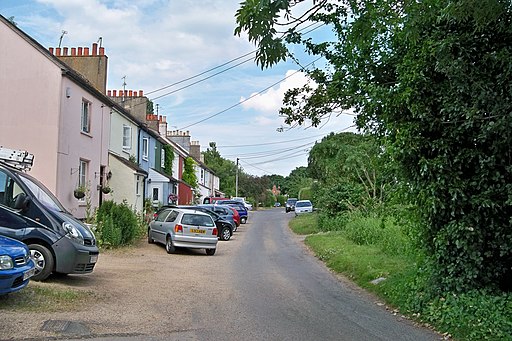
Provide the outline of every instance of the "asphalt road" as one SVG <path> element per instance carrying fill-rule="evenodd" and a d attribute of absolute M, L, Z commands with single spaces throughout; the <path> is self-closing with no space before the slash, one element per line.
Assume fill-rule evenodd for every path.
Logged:
<path fill-rule="evenodd" d="M 44 314 L 6 313 L 4 326 L 0 326 L 0 339 L 59 340 L 83 339 L 100 341 L 165 340 L 424 340 L 440 340 L 440 336 L 387 310 L 372 297 L 345 280 L 340 280 L 307 250 L 301 238 L 291 233 L 287 226 L 293 214 L 280 209 L 250 212 L 249 222 L 241 226 L 230 241 L 219 243 L 215 256 L 206 256 L 203 251 L 184 251 L 168 256 L 163 246 L 143 242 L 131 249 L 103 253 L 93 274 L 85 276 L 70 276 L 51 280 L 41 285 L 67 286 L 93 293 L 100 298 L 78 307 L 76 311 L 50 312 Z"/>

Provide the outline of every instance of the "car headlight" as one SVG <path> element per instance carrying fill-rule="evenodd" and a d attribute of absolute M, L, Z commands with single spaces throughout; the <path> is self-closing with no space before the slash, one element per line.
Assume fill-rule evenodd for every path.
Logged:
<path fill-rule="evenodd" d="M 68 222 L 64 222 L 63 225 L 64 230 L 66 231 L 66 235 L 65 236 L 74 241 L 82 245 L 84 245 L 84 239 L 82 234 L 81 233 L 75 226 Z"/>
<path fill-rule="evenodd" d="M 14 266 L 13 261 L 11 257 L 7 255 L 1 255 L 0 258 L 0 270 L 8 270 L 13 268 Z"/>

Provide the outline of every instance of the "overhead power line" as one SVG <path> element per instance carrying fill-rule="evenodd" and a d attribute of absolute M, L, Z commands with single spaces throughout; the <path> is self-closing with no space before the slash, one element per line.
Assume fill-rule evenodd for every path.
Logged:
<path fill-rule="evenodd" d="M 268 90 L 299 72 L 302 70 L 296 70 L 296 71 L 282 79 L 263 89 L 258 92 L 253 94 L 247 98 L 229 107 L 218 112 L 203 119 L 183 127 L 178 129 L 179 130 L 183 130 L 190 127 L 198 124 L 217 116 L 234 108 L 242 104 L 259 95 Z M 305 67 L 306 68 L 319 60 L 324 57 L 320 57 L 307 64 Z"/>

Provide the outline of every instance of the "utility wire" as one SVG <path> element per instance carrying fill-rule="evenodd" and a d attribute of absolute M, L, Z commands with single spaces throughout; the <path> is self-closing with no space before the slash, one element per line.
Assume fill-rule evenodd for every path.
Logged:
<path fill-rule="evenodd" d="M 244 103 L 268 90 L 278 84 L 289 78 L 299 72 L 301 70 L 297 70 L 288 76 L 278 81 L 258 92 L 253 94 L 247 98 L 227 108 L 196 122 L 193 123 L 178 129 L 179 130 L 183 130 L 190 127 L 198 124 L 217 116 L 234 108 Z M 313 61 L 307 64 L 305 67 L 306 68 L 322 58 L 321 56 Z"/>

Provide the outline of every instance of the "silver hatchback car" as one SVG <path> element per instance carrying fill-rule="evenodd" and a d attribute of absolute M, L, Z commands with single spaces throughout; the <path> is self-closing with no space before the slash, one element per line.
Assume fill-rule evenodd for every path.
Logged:
<path fill-rule="evenodd" d="M 214 255 L 216 250 L 218 239 L 218 232 L 215 223 L 209 214 L 189 209 L 167 208 L 160 211 L 154 220 L 149 224 L 148 233 L 148 243 L 158 242 L 165 245 L 167 253 L 174 253 L 178 247 L 205 249 L 207 255 Z"/>

